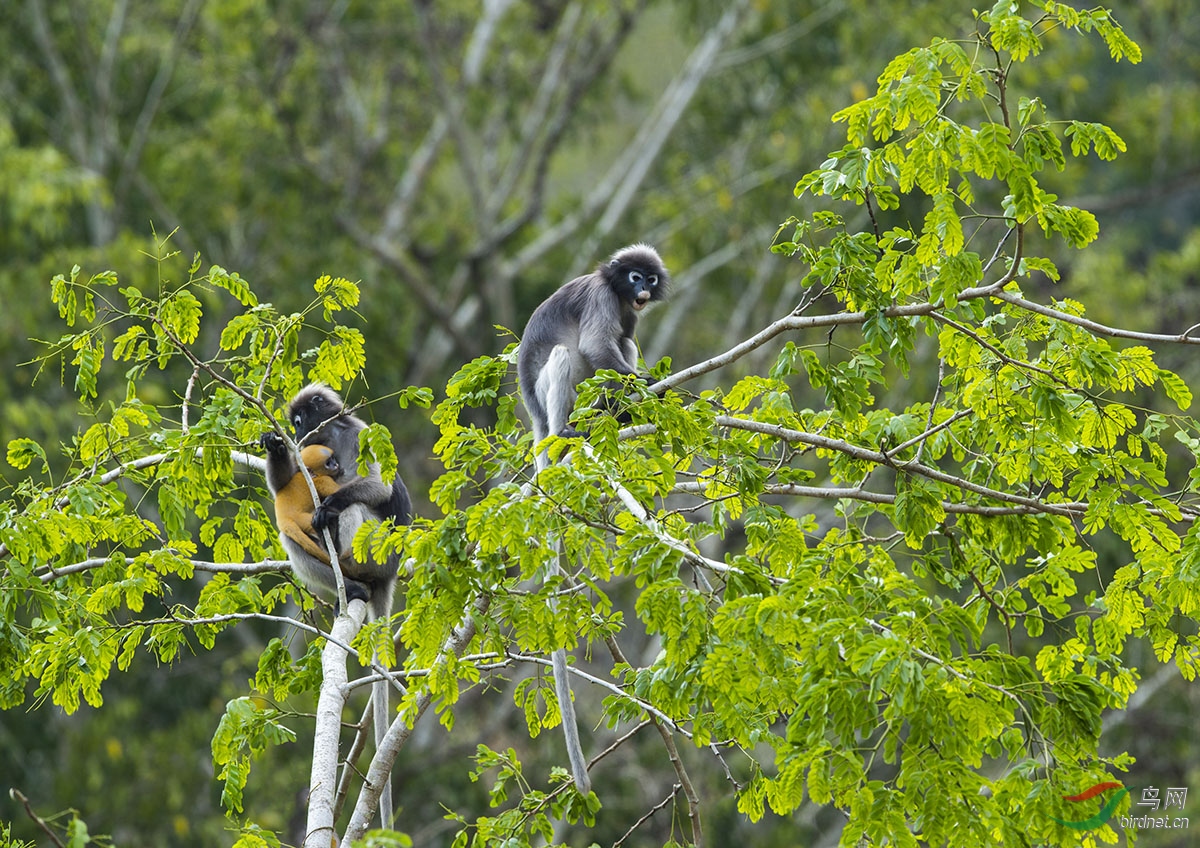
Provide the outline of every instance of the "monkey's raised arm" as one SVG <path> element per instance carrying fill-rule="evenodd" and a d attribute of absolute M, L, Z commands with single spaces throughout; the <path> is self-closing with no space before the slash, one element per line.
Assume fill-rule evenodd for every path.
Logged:
<path fill-rule="evenodd" d="M 266 480 L 271 493 L 275 495 L 284 489 L 292 480 L 299 470 L 298 463 L 282 437 L 276 431 L 268 431 L 260 437 L 260 445 L 266 450 Z"/>

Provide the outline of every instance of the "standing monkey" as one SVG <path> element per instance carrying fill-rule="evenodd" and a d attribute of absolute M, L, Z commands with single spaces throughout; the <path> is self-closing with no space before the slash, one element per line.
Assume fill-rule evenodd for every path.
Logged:
<path fill-rule="evenodd" d="M 530 415 L 536 444 L 549 435 L 575 435 L 567 423 L 576 399 L 576 386 L 604 368 L 626 375 L 636 374 L 638 354 L 634 336 L 640 312 L 649 304 L 664 299 L 671 279 L 656 249 L 641 243 L 622 248 L 592 273 L 567 282 L 539 306 L 530 317 L 519 347 L 518 370 L 523 401 Z"/>
<path fill-rule="evenodd" d="M 538 307 L 528 321 L 519 348 L 518 371 L 523 401 L 531 418 L 535 446 L 549 435 L 572 436 L 577 433 L 567 424 L 577 396 L 576 386 L 604 368 L 626 375 L 637 373 L 638 352 L 634 336 L 640 312 L 650 303 L 664 299 L 670 278 L 658 252 L 652 247 L 639 243 L 620 249 L 592 273 L 567 282 Z M 586 796 L 591 790 L 572 700 L 565 648 L 551 652 L 555 684 L 570 767 L 577 789 Z M 544 451 L 535 457 L 538 471 L 548 465 Z"/>
<path fill-rule="evenodd" d="M 303 446 L 301 456 L 323 501 L 315 505 L 292 452 L 277 431 L 267 431 L 260 440 L 267 453 L 266 481 L 275 501 L 281 541 L 297 575 L 310 591 L 326 596 L 336 596 L 336 579 L 321 532 L 328 527 L 345 581 L 347 601 L 360 599 L 366 602 L 371 620 L 390 617 L 399 563 L 399 555 L 392 553 L 384 563 L 356 560 L 351 549 L 354 535 L 364 522 L 374 520 L 410 524 L 412 513 L 410 496 L 399 474 L 390 486 L 384 483 L 377 463 L 370 464 L 366 476 L 358 474 L 359 434 L 368 426 L 359 418 L 346 412 L 339 394 L 323 384 L 309 384 L 289 402 L 288 413 L 296 441 Z M 386 679 L 372 684 L 373 717 L 377 752 L 391 721 Z M 384 827 L 389 826 L 393 810 L 390 781 L 386 781 L 380 792 L 380 816 Z M 306 519 L 313 536 L 301 531 Z"/>

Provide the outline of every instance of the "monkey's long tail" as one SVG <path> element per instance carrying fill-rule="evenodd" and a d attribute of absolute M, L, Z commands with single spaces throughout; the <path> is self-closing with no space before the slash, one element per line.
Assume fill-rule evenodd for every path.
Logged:
<path fill-rule="evenodd" d="M 586 796 L 592 791 L 586 763 L 583 754 L 572 697 L 565 649 L 559 649 L 552 652 L 551 657 L 556 692 L 571 772 L 579 792 Z"/>
<path fill-rule="evenodd" d="M 376 757 L 388 730 L 390 722 L 389 697 L 389 685 L 387 680 L 381 680 L 372 684 L 372 699 Z M 391 777 L 389 772 L 381 788 L 379 808 L 381 827 L 386 830 L 391 827 L 394 811 L 392 793 Z"/>
<path fill-rule="evenodd" d="M 379 757 L 379 752 L 390 725 L 391 717 L 389 702 L 389 683 L 385 678 L 373 683 L 371 699 L 375 742 L 375 756 Z M 374 587 L 368 608 L 370 620 L 389 617 L 391 612 L 392 598 L 394 584 Z M 379 811 L 381 827 L 386 830 L 394 824 L 392 820 L 394 813 L 391 776 L 390 770 L 380 790 Z M 373 662 L 381 663 L 376 652 L 373 656 Z"/>
<path fill-rule="evenodd" d="M 566 653 L 565 649 L 561 648 L 551 652 L 551 657 L 556 697 L 558 701 L 563 732 L 571 772 L 578 791 L 586 796 L 591 792 L 590 778 L 588 774 L 586 761 L 583 755 L 571 691 Z M 562 540 L 556 540 L 556 557 L 552 567 L 560 574 L 565 574 L 560 561 L 563 555 Z M 547 456 L 543 453 L 535 457 L 535 467 L 538 473 L 549 465 Z M 557 603 L 551 598 L 551 608 L 557 610 Z"/>

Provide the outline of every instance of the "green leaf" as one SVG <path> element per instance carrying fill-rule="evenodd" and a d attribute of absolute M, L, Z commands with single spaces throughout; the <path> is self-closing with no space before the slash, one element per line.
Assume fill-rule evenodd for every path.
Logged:
<path fill-rule="evenodd" d="M 234 272 L 228 272 L 220 266 L 212 265 L 206 278 L 213 284 L 227 291 L 235 297 L 242 306 L 253 307 L 258 305 L 258 300 L 251 290 L 249 283 Z"/>
<path fill-rule="evenodd" d="M 319 347 L 311 375 L 312 381 L 323 382 L 337 389 L 360 374 L 366 362 L 364 337 L 358 329 L 338 326 L 334 328 L 329 337 Z"/>
<path fill-rule="evenodd" d="M 7 448 L 7 460 L 9 464 L 18 469 L 26 469 L 36 460 L 40 460 L 44 471 L 50 471 L 45 451 L 37 442 L 27 438 L 18 438 L 9 442 Z"/>
<path fill-rule="evenodd" d="M 1182 411 L 1189 409 L 1192 401 L 1192 392 L 1186 382 L 1173 372 L 1160 368 L 1156 373 L 1158 378 L 1161 382 L 1167 395 L 1178 407 Z"/>
<path fill-rule="evenodd" d="M 357 285 L 341 277 L 335 278 L 328 275 L 323 275 L 315 281 L 314 288 L 321 300 L 326 322 L 331 320 L 334 313 L 342 310 L 354 308 L 359 304 L 360 292 Z"/>
<path fill-rule="evenodd" d="M 199 337 L 200 323 L 203 311 L 200 302 L 187 288 L 177 291 L 162 304 L 159 317 L 166 328 L 184 345 L 192 344 Z"/>

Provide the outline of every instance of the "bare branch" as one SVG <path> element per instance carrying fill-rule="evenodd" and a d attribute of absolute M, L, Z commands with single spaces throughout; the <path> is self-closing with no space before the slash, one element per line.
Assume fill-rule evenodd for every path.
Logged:
<path fill-rule="evenodd" d="M 326 848 L 337 841 L 334 827 L 334 809 L 337 787 L 338 742 L 340 736 L 341 714 L 345 704 L 347 675 L 346 663 L 350 652 L 345 648 L 361 628 L 367 612 L 366 604 L 359 599 L 347 605 L 343 614 L 335 620 L 331 634 L 322 653 L 322 681 L 317 704 L 312 764 L 309 784 L 310 794 L 304 848 Z"/>
<path fill-rule="evenodd" d="M 725 12 L 714 26 L 708 31 L 689 57 L 682 71 L 672 82 L 664 94 L 652 119 L 643 123 L 629 149 L 633 154 L 616 189 L 612 195 L 605 210 L 581 252 L 584 256 L 595 253 L 594 245 L 609 234 L 629 206 L 650 168 L 703 81 L 711 71 L 714 58 L 737 25 L 747 6 L 746 0 L 736 0 L 726 6 Z"/>
<path fill-rule="evenodd" d="M 1171 335 L 1131 331 L 1112 327 L 1032 302 L 1013 292 L 999 291 L 994 296 L 1017 307 L 1051 318 L 1083 328 L 1094 334 L 1115 338 L 1166 344 L 1200 345 L 1200 337 L 1189 334 L 1196 329 L 1195 325 L 1179 335 Z"/>
<path fill-rule="evenodd" d="M 400 281 L 420 303 L 422 307 L 464 351 L 473 350 L 473 344 L 457 327 L 441 293 L 428 282 L 408 255 L 392 246 L 382 235 L 371 235 L 345 213 L 337 213 L 335 219 L 344 232 L 361 246 L 368 249 L 390 268 L 398 273 Z"/>
<path fill-rule="evenodd" d="M 897 497 L 892 494 L 868 491 L 860 487 L 845 488 L 841 487 L 814 487 L 791 484 L 770 484 L 763 487 L 762 494 L 777 496 L 790 496 L 820 500 L 852 500 L 883 505 L 893 505 Z M 1030 506 L 1017 506 L 1007 507 L 957 503 L 948 501 L 941 501 L 941 508 L 948 513 L 994 517 L 1012 515 L 1040 514 L 1048 511 Z M 702 483 L 683 482 L 675 484 L 671 491 L 681 494 L 703 495 L 708 486 Z M 1077 502 L 1066 504 L 1053 505 L 1080 514 L 1086 511 L 1088 504 Z"/>
<path fill-rule="evenodd" d="M 378 237 L 385 244 L 399 239 L 407 241 L 403 234 L 408 222 L 408 216 L 412 205 L 428 174 L 447 135 L 449 124 L 444 114 L 439 114 L 434 119 L 425 136 L 409 158 L 408 165 L 398 182 L 384 214 L 384 219 Z"/>
<path fill-rule="evenodd" d="M 35 813 L 29 800 L 25 795 L 15 788 L 11 788 L 9 792 L 10 797 L 22 805 L 30 819 L 36 823 L 39 827 L 58 848 L 66 848 L 66 846 L 52 829 L 47 821 Z"/>
<path fill-rule="evenodd" d="M 482 12 L 464 55 L 462 70 L 464 81 L 470 86 L 478 83 L 482 74 L 483 63 L 500 21 L 513 5 L 515 0 L 484 0 Z"/>
<path fill-rule="evenodd" d="M 406 169 L 397 184 L 384 215 L 384 221 L 378 236 L 385 243 L 400 239 L 407 242 L 403 235 L 411 208 L 451 127 L 444 110 L 435 116 L 421 143 L 411 155 Z M 480 78 L 483 62 L 494 38 L 499 21 L 507 11 L 513 0 L 488 0 L 469 42 L 463 61 L 462 76 L 467 85 L 475 85 Z"/>
<path fill-rule="evenodd" d="M 393 721 L 371 762 L 363 789 L 360 793 L 345 833 L 345 842 L 362 838 L 378 808 L 380 790 L 390 774 L 396 757 L 410 737 L 418 721 L 433 701 L 433 697 L 428 688 L 424 688 Z M 445 641 L 439 662 L 444 664 L 446 655 L 460 655 L 474 637 L 476 630 L 476 621 L 486 614 L 491 602 L 490 595 L 480 594 L 465 613 L 460 625 Z M 326 848 L 326 843 L 319 848 Z"/>
<path fill-rule="evenodd" d="M 669 805 L 679 792 L 681 788 L 681 784 L 675 784 L 669 794 L 664 799 L 649 810 L 642 816 L 628 829 L 624 835 L 613 844 L 613 848 L 619 848 L 640 826 L 651 818 L 656 813 Z M 695 845 L 699 846 L 699 841 L 693 841 Z"/>
<path fill-rule="evenodd" d="M 85 166 L 89 165 L 86 135 L 87 124 L 79 96 L 66 65 L 54 41 L 42 0 L 26 0 L 33 26 L 34 39 L 38 45 L 49 69 L 51 78 L 67 113 L 67 120 L 55 124 L 68 130 L 68 143 L 77 162 Z"/>
<path fill-rule="evenodd" d="M 442 114 L 448 123 L 450 136 L 458 150 L 458 164 L 463 178 L 466 191 L 476 212 L 477 219 L 482 220 L 485 212 L 485 206 L 482 181 L 475 168 L 476 155 L 473 140 L 469 137 L 460 92 L 451 88 L 443 73 L 435 47 L 436 41 L 433 24 L 430 15 L 430 4 L 418 2 L 413 4 L 420 30 L 418 39 L 428 72 L 437 95 L 443 107 Z M 503 13 L 509 4 L 499 2 L 485 3 L 484 21 Z"/>
<path fill-rule="evenodd" d="M 733 67 L 755 61 L 786 48 L 790 45 L 812 33 L 817 27 L 841 13 L 845 5 L 843 0 L 832 0 L 781 30 L 774 32 L 755 43 L 724 52 L 715 60 L 712 73 L 716 74 Z"/>
<path fill-rule="evenodd" d="M 1086 508 L 1085 504 L 1069 504 L 1049 503 L 1033 498 L 989 488 L 920 463 L 896 461 L 884 453 L 854 445 L 844 441 L 790 429 L 775 425 L 727 416 L 716 416 L 716 424 L 759 433 L 788 441 L 839 452 L 856 459 L 894 468 L 899 471 L 915 474 L 1002 502 L 1020 504 L 1038 512 L 1069 516 Z"/>
<path fill-rule="evenodd" d="M 725 13 L 692 53 L 684 67 L 642 123 L 634 138 L 575 211 L 552 226 L 546 228 L 507 263 L 506 272 L 514 275 L 533 264 L 545 254 L 576 234 L 600 209 L 605 209 L 602 219 L 578 253 L 582 256 L 591 256 L 595 251 L 595 244 L 609 232 L 626 209 L 669 135 L 710 69 L 708 64 L 736 25 L 747 1 L 738 0 L 726 9 Z"/>
<path fill-rule="evenodd" d="M 192 567 L 197 571 L 208 573 L 223 573 L 243 576 L 266 573 L 286 573 L 292 569 L 288 560 L 267 560 L 251 563 L 221 563 L 198 560 L 189 560 Z M 111 558 L 92 558 L 59 568 L 49 566 L 37 573 L 38 579 L 45 584 L 62 577 L 95 569 L 111 563 Z M 137 560 L 133 557 L 124 557 L 123 561 L 128 566 Z"/>
<path fill-rule="evenodd" d="M 567 84 L 569 77 L 565 72 L 570 40 L 582 16 L 582 5 L 577 2 L 571 4 L 564 12 L 544 67 L 541 81 L 525 116 L 516 149 L 495 188 L 490 194 L 488 201 L 488 214 L 491 218 L 502 208 L 531 159 L 536 140 L 544 129 L 550 107 L 557 93 Z"/>

